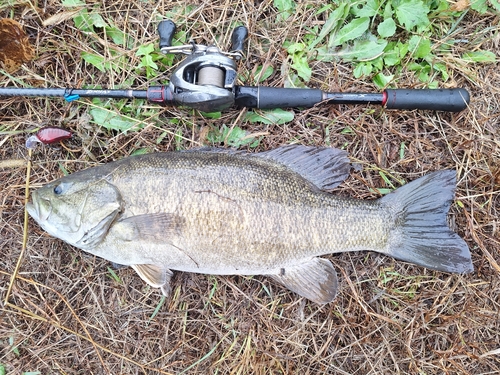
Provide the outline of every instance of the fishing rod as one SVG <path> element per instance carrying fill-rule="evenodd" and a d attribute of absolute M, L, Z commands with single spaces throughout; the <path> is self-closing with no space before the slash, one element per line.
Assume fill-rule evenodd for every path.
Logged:
<path fill-rule="evenodd" d="M 244 57 L 244 44 L 249 33 L 245 26 L 238 26 L 232 32 L 230 52 L 225 52 L 213 45 L 208 46 L 192 43 L 179 46 L 172 46 L 172 40 L 177 26 L 170 20 L 163 20 L 158 24 L 159 44 L 161 52 L 165 54 L 183 54 L 187 56 L 172 74 L 168 85 L 150 86 L 145 90 L 123 89 L 32 88 L 24 88 L 8 87 L 0 88 L 0 96 L 9 97 L 63 97 L 69 102 L 83 97 L 98 98 L 113 98 L 144 99 L 162 106 L 184 106 L 207 112 L 221 111 L 232 107 L 269 109 L 274 108 L 308 108 L 321 104 L 370 104 L 381 105 L 388 109 L 415 109 L 459 112 L 468 106 L 470 99 L 468 91 L 462 88 L 444 89 L 386 89 L 382 93 L 338 92 L 326 92 L 318 89 L 304 88 L 280 88 L 261 86 L 245 86 L 237 85 L 237 62 Z"/>

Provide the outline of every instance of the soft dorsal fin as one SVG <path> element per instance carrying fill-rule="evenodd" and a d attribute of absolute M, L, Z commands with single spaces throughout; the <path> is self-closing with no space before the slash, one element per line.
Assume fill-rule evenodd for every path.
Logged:
<path fill-rule="evenodd" d="M 329 303 L 334 300 L 337 294 L 338 287 L 337 274 L 330 261 L 322 258 L 312 258 L 312 259 L 299 265 L 291 267 L 283 268 L 280 273 L 276 274 L 270 275 L 273 279 L 279 282 L 289 289 L 302 296 L 314 302 L 321 304 Z"/>
<path fill-rule="evenodd" d="M 138 274 L 144 281 L 153 287 L 157 288 L 161 288 L 163 294 L 167 297 L 170 293 L 170 280 L 173 274 L 171 270 L 157 266 L 149 264 L 142 264 L 138 265 L 133 265 L 131 266 Z"/>
<path fill-rule="evenodd" d="M 258 157 L 270 159 L 286 166 L 295 172 L 299 174 L 322 190 L 331 190 L 340 184 L 348 177 L 351 166 L 350 161 L 347 156 L 347 152 L 339 149 L 322 147 L 315 147 L 299 145 L 288 145 L 260 153 L 252 154 Z"/>

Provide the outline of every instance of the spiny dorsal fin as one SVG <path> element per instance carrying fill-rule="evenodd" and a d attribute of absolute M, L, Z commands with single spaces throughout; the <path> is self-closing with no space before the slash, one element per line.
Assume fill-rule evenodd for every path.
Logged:
<path fill-rule="evenodd" d="M 259 157 L 270 159 L 282 164 L 299 174 L 322 190 L 331 190 L 340 184 L 348 177 L 351 166 L 350 161 L 347 156 L 347 152 L 339 149 L 322 147 L 314 147 L 298 145 L 289 145 L 252 155 Z"/>
<path fill-rule="evenodd" d="M 308 180 L 322 190 L 329 190 L 333 189 L 341 183 L 348 177 L 351 166 L 346 151 L 334 148 L 306 146 L 300 145 L 286 145 L 271 150 L 258 153 L 250 153 L 240 150 L 220 148 L 206 147 L 185 151 L 186 152 L 200 152 L 219 153 L 244 157 L 256 157 L 268 159 L 284 165 Z"/>
<path fill-rule="evenodd" d="M 337 294 L 338 286 L 337 275 L 330 261 L 322 258 L 314 258 L 297 266 L 284 268 L 278 274 L 268 275 L 296 293 L 316 303 L 323 304 L 333 301 Z"/>

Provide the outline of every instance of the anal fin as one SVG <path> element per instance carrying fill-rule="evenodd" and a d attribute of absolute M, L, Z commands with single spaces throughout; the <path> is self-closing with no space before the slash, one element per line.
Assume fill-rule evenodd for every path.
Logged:
<path fill-rule="evenodd" d="M 153 287 L 157 288 L 161 288 L 162 294 L 169 297 L 170 291 L 170 281 L 173 274 L 171 270 L 153 265 L 149 264 L 142 264 L 138 265 L 133 265 L 131 266 L 138 274 L 144 281 Z"/>
<path fill-rule="evenodd" d="M 337 294 L 338 284 L 336 271 L 330 261 L 322 258 L 314 258 L 306 262 L 296 266 L 283 268 L 279 274 L 268 275 L 294 292 L 314 302 L 321 304 L 329 303 L 334 300 Z"/>

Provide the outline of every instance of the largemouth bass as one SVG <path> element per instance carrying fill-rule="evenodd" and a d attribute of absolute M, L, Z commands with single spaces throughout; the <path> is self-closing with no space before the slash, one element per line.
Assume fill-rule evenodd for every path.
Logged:
<path fill-rule="evenodd" d="M 349 251 L 371 250 L 435 270 L 456 273 L 467 273 L 473 270 L 470 253 L 467 244 L 447 226 L 446 216 L 455 191 L 456 173 L 450 170 L 431 173 L 405 185 L 380 199 L 367 201 L 338 197 L 327 192 L 337 186 L 349 175 L 350 165 L 346 152 L 337 149 L 300 146 L 285 146 L 267 152 L 248 154 L 216 149 L 149 154 L 132 157 L 74 173 L 52 182 L 33 192 L 32 201 L 27 207 L 29 213 L 46 232 L 80 249 L 119 264 L 132 266 L 144 281 L 168 295 L 172 270 L 223 275 L 268 275 L 296 293 L 318 303 L 327 303 L 335 298 L 337 291 L 337 277 L 332 263 L 320 255 Z"/>

